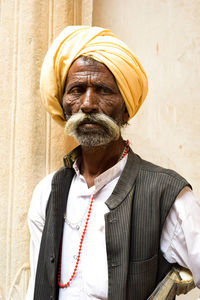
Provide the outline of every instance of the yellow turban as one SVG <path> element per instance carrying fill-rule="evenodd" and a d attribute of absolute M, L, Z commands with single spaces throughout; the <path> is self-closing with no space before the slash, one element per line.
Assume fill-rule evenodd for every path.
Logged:
<path fill-rule="evenodd" d="M 43 63 L 41 72 L 40 85 L 42 101 L 46 109 L 51 115 L 53 119 L 64 127 L 65 121 L 61 104 L 66 77 L 69 69 L 73 61 L 81 55 L 90 56 L 96 60 L 106 65 L 113 74 L 126 105 L 130 119 L 134 116 L 143 102 L 146 96 L 148 88 L 148 84 L 146 74 L 138 61 L 128 47 L 111 32 L 109 30 L 97 27 L 81 26 L 67 26 L 54 41 L 47 53 Z"/>

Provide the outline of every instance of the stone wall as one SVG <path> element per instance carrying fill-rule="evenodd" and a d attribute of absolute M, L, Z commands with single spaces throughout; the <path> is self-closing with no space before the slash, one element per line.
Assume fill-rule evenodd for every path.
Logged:
<path fill-rule="evenodd" d="M 62 156 L 76 144 L 72 139 L 63 137 L 62 131 L 46 114 L 41 105 L 39 89 L 40 68 L 47 49 L 53 40 L 66 25 L 91 24 L 92 18 L 92 0 L 61 0 L 57 1 L 51 0 L 38 1 L 30 0 L 15 0 L 5 1 L 1 0 L 0 5 L 0 19 L 1 23 L 0 34 L 0 48 L 1 52 L 0 61 L 1 78 L 0 82 L 1 100 L 0 116 L 1 140 L 0 150 L 1 156 L 0 207 L 1 216 L 0 225 L 0 258 L 0 300 L 14 300 L 25 299 L 26 292 L 29 276 L 29 236 L 27 224 L 27 214 L 33 190 L 37 182 L 48 173 L 56 169 L 62 165 Z"/>

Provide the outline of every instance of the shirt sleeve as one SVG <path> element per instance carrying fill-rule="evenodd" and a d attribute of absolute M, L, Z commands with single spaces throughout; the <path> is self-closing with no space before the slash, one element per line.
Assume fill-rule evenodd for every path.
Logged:
<path fill-rule="evenodd" d="M 45 221 L 46 207 L 50 193 L 51 189 L 51 183 L 54 172 L 44 178 L 36 187 L 34 191 L 28 214 L 28 223 L 30 234 L 30 264 L 31 276 L 29 282 L 28 291 L 26 296 L 26 300 L 33 300 L 35 280 L 37 265 L 38 258 L 42 233 L 44 227 Z"/>
<path fill-rule="evenodd" d="M 189 187 L 185 187 L 180 193 L 176 199 L 168 215 L 163 228 L 161 238 L 161 250 L 166 260 L 170 263 L 177 263 L 182 266 L 188 268 L 192 272 L 195 284 L 200 288 L 200 204 L 192 191 Z"/>

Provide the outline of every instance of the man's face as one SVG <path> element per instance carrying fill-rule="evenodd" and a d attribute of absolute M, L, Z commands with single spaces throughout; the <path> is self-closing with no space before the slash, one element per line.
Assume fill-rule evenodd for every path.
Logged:
<path fill-rule="evenodd" d="M 99 138 L 92 144 L 95 145 L 105 144 L 110 141 L 119 137 L 119 127 L 128 121 L 128 114 L 124 108 L 124 101 L 119 90 L 113 75 L 104 64 L 97 62 L 87 61 L 80 57 L 72 64 L 69 70 L 66 83 L 65 91 L 63 97 L 63 107 L 69 123 L 71 118 L 75 123 L 75 116 L 78 120 L 75 130 L 78 134 L 90 139 L 94 137 L 94 135 L 104 137 L 112 135 L 109 131 L 113 121 L 113 126 L 118 128 L 118 134 L 104 141 L 98 142 Z M 79 112 L 86 114 L 87 115 L 80 114 L 82 120 L 79 120 Z M 105 121 L 100 119 L 105 116 Z M 68 128 L 65 133 L 69 134 Z"/>

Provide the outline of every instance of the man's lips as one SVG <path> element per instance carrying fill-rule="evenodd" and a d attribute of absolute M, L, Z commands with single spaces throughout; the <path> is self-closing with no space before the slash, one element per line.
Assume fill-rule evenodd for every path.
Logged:
<path fill-rule="evenodd" d="M 83 121 L 82 121 L 78 127 L 80 128 L 87 129 L 102 129 L 100 130 L 104 129 L 102 125 L 92 120 L 87 120 L 87 119 Z"/>
<path fill-rule="evenodd" d="M 92 128 L 101 128 L 103 127 L 99 124 L 95 123 L 83 123 L 78 126 L 81 128 L 89 128 L 87 129 Z"/>

